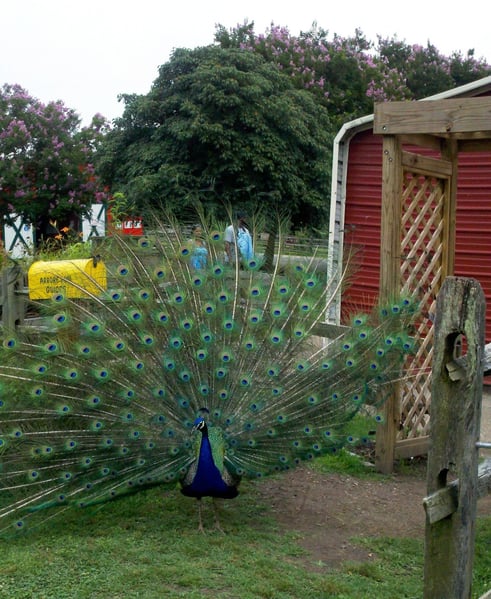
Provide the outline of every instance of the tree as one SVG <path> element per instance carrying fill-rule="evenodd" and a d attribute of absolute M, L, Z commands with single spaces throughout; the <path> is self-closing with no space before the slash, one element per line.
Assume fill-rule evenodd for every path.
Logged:
<path fill-rule="evenodd" d="M 214 210 L 223 210 L 223 202 L 251 209 L 258 204 L 275 208 L 287 205 L 295 226 L 325 222 L 328 214 L 329 180 L 333 128 L 326 109 L 308 91 L 296 89 L 290 78 L 261 56 L 241 49 L 209 46 L 192 50 L 177 49 L 168 63 L 162 65 L 150 92 L 145 96 L 124 96 L 125 110 L 106 139 L 99 157 L 99 169 L 106 182 L 140 207 L 162 205 L 169 209 L 182 209 L 199 199 Z"/>
<path fill-rule="evenodd" d="M 289 76 L 295 87 L 310 92 L 320 104 L 326 107 L 331 118 L 338 128 L 353 116 L 369 113 L 373 106 L 373 98 L 366 92 L 372 82 L 378 78 L 379 69 L 367 52 L 371 46 L 359 29 L 352 38 L 342 38 L 335 34 L 332 40 L 328 40 L 328 31 L 320 28 L 314 23 L 311 29 L 296 36 L 292 35 L 287 28 L 274 25 L 263 35 L 255 35 L 253 23 L 246 23 L 229 31 L 221 25 L 217 26 L 215 40 L 224 48 L 238 48 L 261 55 L 266 61 L 272 63 L 283 73 Z"/>
<path fill-rule="evenodd" d="M 377 46 L 378 62 L 381 72 L 390 70 L 398 73 L 400 84 L 406 88 L 404 94 L 407 99 L 420 99 L 457 87 L 484 77 L 491 73 L 491 66 L 483 59 L 475 60 L 473 50 L 469 50 L 465 58 L 461 52 L 455 52 L 449 57 L 445 56 L 439 52 L 435 46 L 429 42 L 424 46 L 415 44 L 411 45 L 396 38 L 386 39 L 379 37 Z"/>
<path fill-rule="evenodd" d="M 214 38 L 221 46 L 242 48 L 261 55 L 265 59 L 290 76 L 296 88 L 309 90 L 328 110 L 331 119 L 336 122 L 338 128 L 347 121 L 373 112 L 373 101 L 419 99 L 475 80 L 490 74 L 491 68 L 484 59 L 475 60 L 473 50 L 469 50 L 466 57 L 455 51 L 451 57 L 444 57 L 429 41 L 426 47 L 408 44 L 395 38 L 384 39 L 379 36 L 377 45 L 367 39 L 362 31 L 357 28 L 353 36 L 344 38 L 334 33 L 331 39 L 328 31 L 320 28 L 314 23 L 309 31 L 294 36 L 285 28 L 272 24 L 265 34 L 255 35 L 254 23 L 246 23 L 229 31 L 219 24 Z"/>
<path fill-rule="evenodd" d="M 91 126 L 79 132 L 80 119 L 74 111 L 66 107 L 61 101 L 44 104 L 32 97 L 21 86 L 5 84 L 0 91 L 0 215 L 7 223 L 11 223 L 13 214 L 21 215 L 23 219 L 41 229 L 49 219 L 58 220 L 59 226 L 88 213 L 91 204 L 104 201 L 107 195 L 95 171 L 92 158 L 106 128 L 105 120 L 99 114 L 94 117 Z"/>

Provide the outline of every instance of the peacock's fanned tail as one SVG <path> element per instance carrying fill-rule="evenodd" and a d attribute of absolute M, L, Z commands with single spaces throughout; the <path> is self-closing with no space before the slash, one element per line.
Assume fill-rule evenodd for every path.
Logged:
<path fill-rule="evenodd" d="M 371 314 L 354 316 L 347 333 L 327 343 L 314 335 L 338 289 L 311 260 L 278 258 L 272 273 L 264 272 L 256 258 L 244 267 L 224 265 L 222 233 L 205 226 L 208 255 L 207 268 L 194 271 L 189 260 L 192 252 L 185 235 L 175 227 L 134 243 L 116 236 L 101 255 L 108 272 L 108 287 L 91 278 L 93 291 L 70 301 L 61 291 L 41 306 L 46 327 L 22 336 L 3 336 L 0 360 L 0 528 L 22 529 L 46 507 L 89 504 L 104 501 L 153 484 L 175 484 L 184 479 L 197 460 L 192 430 L 197 413 L 206 407 L 208 428 L 223 431 L 223 467 L 233 476 L 255 478 L 288 468 L 361 439 L 378 422 L 378 410 L 399 375 L 401 363 L 414 344 L 407 331 L 416 306 L 406 298 Z M 85 284 L 67 280 L 66 284 L 83 290 Z"/>

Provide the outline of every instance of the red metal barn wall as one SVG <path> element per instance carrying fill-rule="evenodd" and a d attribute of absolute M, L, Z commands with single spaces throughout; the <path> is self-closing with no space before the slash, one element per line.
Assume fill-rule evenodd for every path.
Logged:
<path fill-rule="evenodd" d="M 345 225 L 345 249 L 349 246 L 357 249 L 357 268 L 350 287 L 343 297 L 343 310 L 369 309 L 377 298 L 379 285 L 380 237 L 382 170 L 382 136 L 375 136 L 371 129 L 357 134 L 350 143 L 346 188 Z M 491 342 L 491 153 L 473 153 L 459 154 L 456 227 L 455 275 L 477 278 L 482 286 L 487 300 L 486 323 L 486 343 Z"/>

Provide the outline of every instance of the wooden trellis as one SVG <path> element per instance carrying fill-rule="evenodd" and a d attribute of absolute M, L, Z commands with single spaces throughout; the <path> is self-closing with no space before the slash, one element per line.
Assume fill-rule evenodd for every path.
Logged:
<path fill-rule="evenodd" d="M 491 151 L 491 97 L 423 102 L 398 102 L 378 104 L 375 108 L 374 133 L 383 135 L 381 271 L 380 287 L 382 299 L 386 300 L 403 293 L 418 297 L 421 303 L 421 316 L 416 325 L 418 351 L 406 365 L 407 379 L 395 389 L 392 400 L 385 405 L 385 421 L 377 433 L 377 466 L 383 472 L 391 472 L 395 457 L 408 457 L 427 452 L 431 411 L 431 367 L 433 348 L 433 332 L 432 319 L 435 299 L 446 277 L 454 273 L 456 198 L 459 151 Z"/>

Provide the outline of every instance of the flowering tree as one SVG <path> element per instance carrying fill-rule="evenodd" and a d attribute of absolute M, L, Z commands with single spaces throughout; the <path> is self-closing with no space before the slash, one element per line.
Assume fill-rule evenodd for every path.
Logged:
<path fill-rule="evenodd" d="M 296 87 L 308 90 L 328 109 L 330 117 L 337 120 L 339 126 L 347 120 L 372 113 L 374 101 L 418 99 L 476 80 L 491 73 L 491 66 L 482 58 L 477 60 L 472 49 L 464 56 L 459 52 L 455 52 L 449 57 L 444 57 L 429 41 L 426 47 L 419 45 L 410 45 L 395 38 L 383 39 L 379 35 L 377 45 L 367 40 L 361 30 L 357 29 L 352 37 L 343 38 L 335 33 L 331 38 L 327 31 L 314 25 L 311 29 L 296 36 L 291 34 L 287 28 L 272 24 L 265 34 L 255 34 L 253 22 L 228 30 L 219 24 L 214 39 L 224 48 L 238 47 L 259 54 L 289 76 Z"/>
<path fill-rule="evenodd" d="M 237 47 L 260 55 L 269 62 L 275 64 L 280 71 L 289 76 L 295 87 L 307 90 L 313 94 L 318 102 L 326 107 L 331 118 L 337 121 L 338 126 L 350 118 L 371 113 L 374 100 L 403 99 L 407 98 L 407 90 L 401 84 L 400 73 L 384 62 L 376 59 L 370 51 L 372 44 L 366 40 L 361 30 L 356 29 L 353 37 L 343 38 L 335 34 L 330 40 L 327 31 L 314 25 L 308 32 L 302 32 L 297 36 L 292 35 L 287 28 L 272 24 L 265 34 L 255 35 L 253 23 L 247 23 L 228 31 L 221 24 L 217 28 L 215 39 L 223 47 Z"/>
<path fill-rule="evenodd" d="M 484 58 L 476 59 L 474 55 L 474 50 L 469 50 L 465 56 L 460 52 L 453 52 L 449 58 L 438 51 L 436 47 L 429 42 L 424 46 L 416 44 L 410 45 L 403 41 L 395 39 L 384 39 L 379 36 L 377 48 L 378 61 L 383 71 L 384 65 L 389 65 L 391 69 L 399 74 L 399 78 L 406 88 L 406 96 L 411 99 L 419 99 L 466 84 L 491 74 L 491 67 Z"/>
<path fill-rule="evenodd" d="M 12 214 L 21 215 L 25 221 L 42 230 L 45 223 L 56 220 L 59 226 L 73 222 L 89 211 L 91 204 L 105 201 L 106 194 L 95 172 L 92 157 L 106 126 L 105 119 L 98 114 L 94 117 L 90 126 L 80 131 L 79 127 L 80 119 L 74 111 L 68 108 L 60 101 L 44 104 L 32 97 L 21 86 L 5 84 L 0 91 L 0 218 L 11 224 Z"/>

